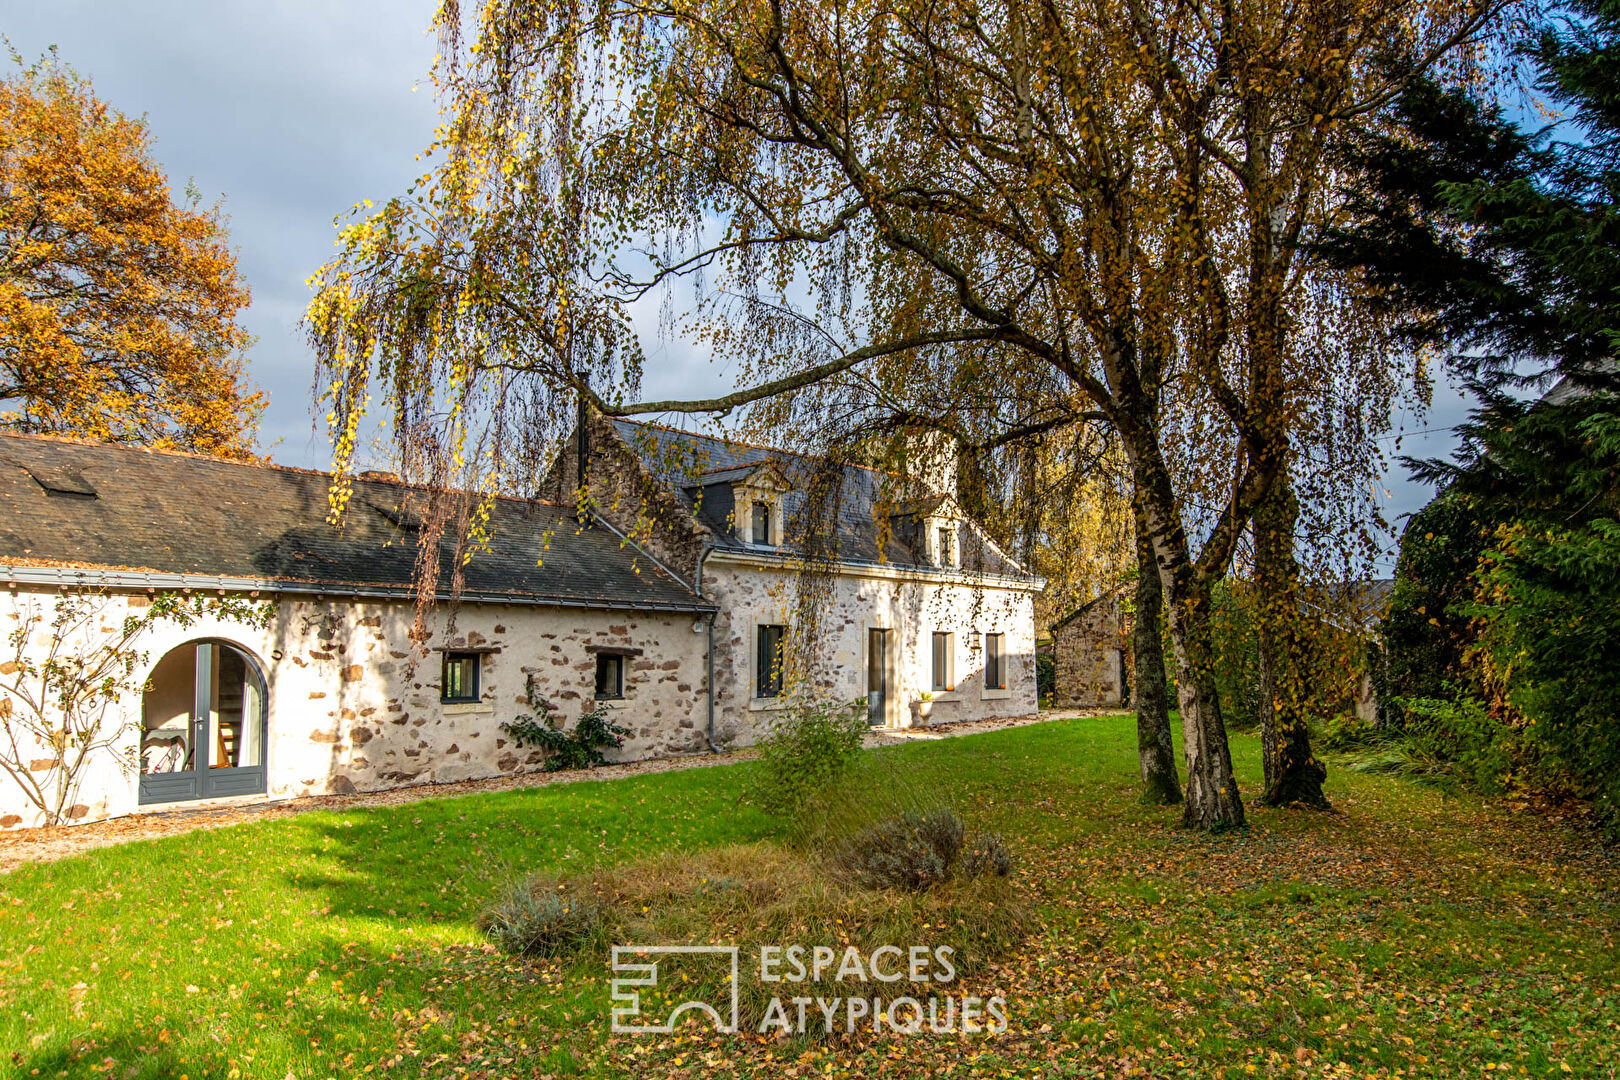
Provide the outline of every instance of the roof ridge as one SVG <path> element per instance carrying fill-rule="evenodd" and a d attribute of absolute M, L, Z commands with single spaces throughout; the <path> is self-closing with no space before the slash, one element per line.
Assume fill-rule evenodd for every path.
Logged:
<path fill-rule="evenodd" d="M 715 435 L 687 430 L 670 424 L 647 420 L 636 419 L 629 417 L 612 417 L 613 420 L 637 426 L 657 429 L 689 437 L 703 438 L 723 442 L 733 446 L 742 447 L 776 453 L 795 453 L 785 448 L 745 441 L 726 435 Z"/>
<path fill-rule="evenodd" d="M 248 460 L 235 459 L 174 448 L 125 444 L 112 441 L 78 436 L 0 430 L 0 438 L 80 446 L 98 449 L 189 459 L 221 465 L 280 472 L 331 479 L 340 475 L 331 471 L 294 466 L 256 458 Z M 406 481 L 402 478 L 391 479 L 363 476 L 367 472 L 382 472 L 387 470 L 366 469 L 353 471 L 349 478 L 360 483 L 404 488 L 413 491 L 421 491 L 477 495 L 507 502 L 555 507 L 561 504 L 543 498 L 498 494 L 490 495 L 458 488 L 435 488 L 429 485 Z"/>
<path fill-rule="evenodd" d="M 747 441 L 727 435 L 715 435 L 687 430 L 665 423 L 622 416 L 609 418 L 616 422 L 664 431 L 690 438 L 706 439 L 723 443 L 729 446 L 763 451 L 774 454 L 785 455 L 807 461 L 830 461 L 825 454 L 814 454 L 788 448 Z M 878 474 L 904 478 L 901 473 L 855 462 L 844 461 L 836 463 L 842 467 L 859 469 Z"/>

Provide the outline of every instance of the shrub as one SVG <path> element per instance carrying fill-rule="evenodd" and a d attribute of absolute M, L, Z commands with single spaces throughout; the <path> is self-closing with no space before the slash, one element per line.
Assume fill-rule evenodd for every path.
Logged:
<path fill-rule="evenodd" d="M 858 834 L 836 853 L 836 862 L 858 883 L 870 889 L 897 888 L 918 892 L 949 879 L 963 843 L 964 828 L 959 818 L 950 810 L 938 810 L 925 814 L 905 813 L 874 825 Z"/>
<path fill-rule="evenodd" d="M 1329 742 L 1334 748 L 1360 752 L 1350 767 L 1357 771 L 1400 775 L 1448 789 L 1460 788 L 1497 796 L 1539 771 L 1534 747 L 1513 724 L 1494 714 L 1481 700 L 1466 693 L 1454 692 L 1454 699 L 1404 698 L 1396 700 L 1404 721 L 1402 728 L 1375 727 L 1346 719 L 1329 727 Z"/>
<path fill-rule="evenodd" d="M 949 880 L 972 880 L 987 876 L 1006 878 L 1013 872 L 1013 858 L 1010 850 L 998 834 L 983 834 L 968 840 L 962 821 L 950 809 L 938 809 L 923 813 L 906 812 L 867 827 L 833 853 L 833 863 L 859 885 L 874 889 L 893 888 L 920 893 Z"/>
<path fill-rule="evenodd" d="M 1468 680 L 1463 658 L 1475 635 L 1468 616 L 1462 609 L 1472 598 L 1475 572 L 1484 549 L 1481 523 L 1463 499 L 1443 493 L 1414 515 L 1403 532 L 1394 585 L 1387 612 L 1379 626 L 1381 662 L 1374 672 L 1376 690 L 1385 723 L 1399 728 L 1404 722 L 1403 699 L 1439 699 L 1448 692 L 1448 685 Z"/>
<path fill-rule="evenodd" d="M 1399 738 L 1399 733 L 1394 728 L 1364 719 L 1351 710 L 1329 719 L 1317 736 L 1323 749 L 1344 752 L 1383 746 Z"/>
<path fill-rule="evenodd" d="M 559 892 L 536 881 L 529 881 L 515 887 L 480 919 L 480 926 L 497 946 L 518 956 L 551 957 L 571 951 L 596 939 L 604 928 L 604 912 L 601 904 L 591 897 Z"/>
<path fill-rule="evenodd" d="M 1402 698 L 1399 703 L 1405 717 L 1405 740 L 1419 759 L 1449 762 L 1456 777 L 1466 787 L 1484 794 L 1495 795 L 1504 791 L 1514 763 L 1513 730 L 1494 719 L 1480 700 L 1462 694 L 1453 701 L 1422 698 Z"/>
<path fill-rule="evenodd" d="M 602 749 L 621 747 L 630 730 L 610 722 L 607 707 L 600 705 L 583 715 L 571 730 L 565 729 L 560 718 L 555 715 L 547 702 L 535 700 L 532 676 L 528 684 L 526 696 L 535 713 L 500 725 L 519 746 L 536 746 L 547 753 L 543 767 L 546 772 L 589 768 L 606 764 Z"/>
<path fill-rule="evenodd" d="M 744 797 L 769 814 L 785 817 L 800 813 L 818 797 L 836 786 L 859 757 L 866 730 L 863 702 L 851 704 L 807 704 L 785 711 L 759 742 L 760 762 Z"/>
<path fill-rule="evenodd" d="M 1036 657 L 1036 676 L 1038 700 L 1044 704 L 1049 704 L 1055 692 L 1055 661 L 1052 655 L 1046 652 L 1037 652 Z"/>
<path fill-rule="evenodd" d="M 1246 581 L 1223 579 L 1215 584 L 1212 594 L 1211 632 L 1214 655 L 1215 678 L 1223 717 L 1228 727 L 1235 730 L 1248 730 L 1258 726 L 1259 646 L 1256 604 L 1252 585 Z"/>
<path fill-rule="evenodd" d="M 1004 878 L 1011 876 L 1013 865 L 1013 858 L 1010 850 L 998 834 L 988 833 L 979 836 L 962 851 L 958 875 L 964 879 L 970 880 L 988 875 Z"/>

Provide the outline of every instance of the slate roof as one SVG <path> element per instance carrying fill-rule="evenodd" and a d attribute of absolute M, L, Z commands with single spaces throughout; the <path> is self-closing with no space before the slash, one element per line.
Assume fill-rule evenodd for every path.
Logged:
<path fill-rule="evenodd" d="M 1054 634 L 1069 623 L 1087 614 L 1106 602 L 1117 601 L 1122 598 L 1126 590 L 1132 583 L 1121 582 L 1105 590 L 1098 596 L 1076 608 L 1049 626 L 1048 630 Z"/>
<path fill-rule="evenodd" d="M 616 419 L 612 422 L 620 438 L 639 455 L 646 469 L 665 482 L 687 509 L 712 530 L 716 548 L 757 552 L 761 549 L 734 531 L 731 484 L 768 464 L 776 465 L 790 486 L 782 501 L 790 538 L 809 501 L 804 488 L 823 463 L 813 457 L 639 421 Z M 844 464 L 836 516 L 836 555 L 841 561 L 884 564 L 919 569 L 937 569 L 926 558 L 927 544 L 916 521 L 939 507 L 947 499 L 939 494 L 897 503 L 894 493 L 884 491 L 886 474 L 870 468 Z M 959 529 L 956 544 L 963 569 L 1024 578 L 1030 575 L 999 553 L 969 524 Z M 877 517 L 880 510 L 891 515 L 886 543 L 880 553 Z"/>
<path fill-rule="evenodd" d="M 357 592 L 409 595 L 416 557 L 416 519 L 404 502 L 408 489 L 397 482 L 357 480 L 342 530 L 326 523 L 331 474 L 282 467 L 237 463 L 194 455 L 0 433 L 0 577 L 11 566 L 76 566 L 268 581 L 287 591 L 352 595 Z M 463 599 L 570 606 L 706 611 L 711 607 L 607 526 L 578 527 L 570 510 L 549 504 L 499 498 L 492 509 L 492 551 L 476 553 L 464 571 Z M 448 593 L 453 552 L 447 542 L 440 549 L 441 589 Z"/>

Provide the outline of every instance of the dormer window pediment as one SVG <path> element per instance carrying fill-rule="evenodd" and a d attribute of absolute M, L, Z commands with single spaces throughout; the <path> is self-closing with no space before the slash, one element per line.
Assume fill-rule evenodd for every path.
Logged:
<path fill-rule="evenodd" d="M 936 495 L 902 504 L 890 514 L 898 536 L 910 547 L 919 564 L 942 569 L 958 569 L 962 564 L 963 533 L 967 518 L 953 498 L 947 495 Z"/>
<path fill-rule="evenodd" d="M 941 568 L 958 568 L 961 564 L 960 541 L 961 519 L 939 515 L 932 515 L 925 519 L 924 535 L 927 539 L 928 559 L 935 566 Z"/>
<path fill-rule="evenodd" d="M 738 538 L 753 546 L 767 548 L 782 547 L 784 532 L 783 495 L 790 487 L 780 469 L 772 463 L 767 462 L 746 471 L 736 470 L 732 480 L 735 513 L 734 530 Z"/>

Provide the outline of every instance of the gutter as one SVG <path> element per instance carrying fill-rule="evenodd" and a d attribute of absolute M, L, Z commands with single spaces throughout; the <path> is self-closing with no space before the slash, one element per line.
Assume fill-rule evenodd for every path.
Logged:
<path fill-rule="evenodd" d="M 716 608 L 709 613 L 706 622 L 707 638 L 706 661 L 707 734 L 706 739 L 709 751 L 716 754 L 720 753 L 714 741 L 715 707 L 714 664 L 714 624 L 718 609 Z M 700 598 L 704 598 L 702 591 L 702 573 L 704 561 L 715 550 L 712 542 L 704 541 L 697 562 L 695 591 Z"/>
<path fill-rule="evenodd" d="M 916 566 L 839 558 L 833 564 L 836 572 L 884 579 L 1006 588 L 1020 591 L 1039 592 L 1046 587 L 1047 579 L 1038 575 L 1018 577 L 1006 575 L 966 572 L 956 568 L 946 569 L 923 565 Z M 750 550 L 725 549 L 717 552 L 722 561 L 762 567 L 791 570 L 805 565 L 804 560 L 793 554 Z"/>
<path fill-rule="evenodd" d="M 0 565 L 0 582 L 61 587 L 92 586 L 146 590 L 199 590 L 229 592 L 272 593 L 325 597 L 334 599 L 353 598 L 412 600 L 417 595 L 409 588 L 371 585 L 323 584 L 264 578 L 75 567 Z M 714 606 L 703 602 L 659 602 L 510 594 L 462 592 L 457 598 L 462 602 L 523 606 L 538 606 L 600 610 L 662 611 L 713 615 Z M 436 593 L 435 600 L 452 600 L 450 593 Z"/>

